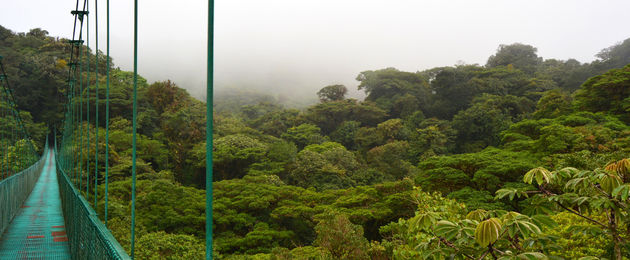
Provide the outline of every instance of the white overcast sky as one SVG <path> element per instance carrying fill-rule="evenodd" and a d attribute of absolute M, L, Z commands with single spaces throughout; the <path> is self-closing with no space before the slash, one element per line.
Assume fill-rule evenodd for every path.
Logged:
<path fill-rule="evenodd" d="M 562 59 L 574 58 L 589 63 L 600 50 L 630 37 L 630 0 L 430 0 L 215 0 L 215 83 L 217 88 L 242 87 L 267 90 L 274 94 L 297 94 L 313 96 L 318 89 L 329 84 L 344 84 L 354 91 L 358 83 L 354 79 L 360 71 L 394 67 L 407 71 L 417 71 L 439 66 L 450 66 L 459 62 L 484 64 L 500 44 L 519 42 L 536 46 L 540 57 Z M 207 13 L 207 0 L 139 0 L 139 73 L 151 81 L 171 79 L 198 97 L 203 95 L 205 84 Z M 73 23 L 70 13 L 77 0 L 0 0 L 0 25 L 17 32 L 24 32 L 37 27 L 47 30 L 53 36 L 70 37 Z M 111 0 L 111 53 L 117 66 L 132 71 L 133 23 L 133 0 Z M 105 0 L 99 0 L 100 49 L 105 50 Z M 94 0 L 91 1 L 91 24 L 94 25 Z M 90 46 L 94 47 L 94 29 Z"/>

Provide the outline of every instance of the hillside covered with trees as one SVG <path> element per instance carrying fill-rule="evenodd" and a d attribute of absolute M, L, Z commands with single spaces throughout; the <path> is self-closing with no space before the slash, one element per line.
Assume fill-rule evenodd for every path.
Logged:
<path fill-rule="evenodd" d="M 346 98 L 347 86 L 327 85 L 315 94 L 321 101 L 302 109 L 285 106 L 270 93 L 230 92 L 215 96 L 214 125 L 214 247 L 216 259 L 521 259 L 600 259 L 621 259 L 630 255 L 630 74 L 630 38 L 597 53 L 595 62 L 539 58 L 536 47 L 519 43 L 500 46 L 484 65 L 470 64 L 410 72 L 389 68 L 359 72 L 357 76 L 358 88 L 366 93 L 365 100 Z M 138 166 L 136 259 L 202 259 L 204 255 L 205 195 L 205 105 L 171 81 L 149 83 L 141 77 L 138 88 Z M 67 57 L 70 50 L 67 40 L 52 37 L 42 28 L 19 34 L 0 26 L 0 51 L 23 118 L 38 145 L 43 146 L 47 131 L 61 128 L 66 90 Z M 110 95 L 109 174 L 109 227 L 121 244 L 128 248 L 131 175 L 131 111 L 132 73 L 112 66 Z M 92 73 L 85 93 L 94 98 L 95 82 L 99 81 L 99 93 L 105 93 L 105 75 Z M 105 126 L 105 99 L 100 95 L 99 126 Z M 99 129 L 99 150 L 105 150 L 105 128 Z M 105 56 L 99 55 L 99 72 L 105 71 Z M 102 217 L 104 201 L 99 197 L 98 211 Z M 95 129 L 91 125 L 92 147 L 96 144 Z M 104 171 L 103 157 L 96 166 Z M 99 194 L 104 194 L 104 185 L 99 185 Z M 96 62 L 93 51 L 89 58 Z"/>

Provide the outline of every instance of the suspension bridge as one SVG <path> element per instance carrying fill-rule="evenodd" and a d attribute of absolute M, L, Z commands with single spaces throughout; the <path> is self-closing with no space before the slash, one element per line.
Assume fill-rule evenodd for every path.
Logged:
<path fill-rule="evenodd" d="M 136 159 L 138 42 L 138 1 L 134 0 L 134 60 L 132 142 L 132 173 L 130 223 L 130 249 L 128 253 L 108 230 L 109 124 L 110 52 L 109 48 L 110 28 L 109 0 L 106 1 L 106 65 L 105 120 L 99 119 L 99 86 L 99 45 L 98 0 L 78 0 L 70 13 L 74 20 L 72 39 L 68 39 L 69 51 L 68 73 L 66 89 L 61 91 L 65 96 L 65 116 L 62 123 L 50 127 L 45 143 L 39 144 L 34 141 L 21 117 L 11 85 L 0 56 L 0 208 L 0 259 L 133 259 L 135 246 Z M 212 157 L 213 41 L 213 26 L 214 0 L 209 0 L 208 5 L 208 55 L 207 78 L 206 125 L 206 259 L 212 259 Z M 90 17 L 94 17 L 96 59 L 93 63 L 88 57 L 90 42 Z M 104 150 L 99 150 L 100 137 L 98 131 L 100 121 L 105 121 Z M 90 166 L 99 165 L 99 157 L 104 157 L 105 170 Z M 104 194 L 99 194 L 99 185 L 104 185 Z M 90 2 L 94 2 L 94 10 L 91 14 Z M 95 209 L 102 210 L 105 214 L 99 215 Z M 90 130 L 91 122 L 95 126 Z"/>

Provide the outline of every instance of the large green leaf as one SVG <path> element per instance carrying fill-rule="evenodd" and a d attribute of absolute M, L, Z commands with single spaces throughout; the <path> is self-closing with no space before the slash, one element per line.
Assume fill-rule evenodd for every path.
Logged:
<path fill-rule="evenodd" d="M 427 212 L 429 213 L 419 214 L 414 217 L 414 218 L 410 219 L 411 224 L 408 229 L 417 228 L 421 230 L 425 230 L 432 226 L 436 221 L 437 214 L 432 212 Z"/>
<path fill-rule="evenodd" d="M 552 177 L 552 173 L 546 169 L 542 167 L 537 167 L 527 172 L 524 177 L 524 182 L 532 185 L 534 178 L 538 184 L 539 185 L 541 185 L 545 183 L 549 183 Z"/>
<path fill-rule="evenodd" d="M 605 174 L 600 180 L 600 184 L 602 189 L 609 194 L 610 194 L 618 187 L 622 184 L 622 180 L 621 179 L 618 175 L 614 174 Z"/>
<path fill-rule="evenodd" d="M 507 196 L 511 200 L 515 199 L 513 198 L 515 197 L 519 198 L 523 197 L 527 198 L 529 196 L 523 191 L 521 191 L 517 189 L 511 188 L 503 188 L 505 189 L 500 189 L 496 191 L 496 194 L 495 199 L 501 199 Z"/>
<path fill-rule="evenodd" d="M 486 210 L 482 209 L 479 209 L 472 211 L 467 214 L 466 218 L 471 220 L 482 221 L 488 216 L 488 212 Z"/>
<path fill-rule="evenodd" d="M 546 215 L 534 215 L 536 216 L 532 216 L 531 219 L 533 223 L 540 227 L 545 226 L 552 228 L 558 226 L 558 224 L 550 217 Z"/>
<path fill-rule="evenodd" d="M 459 234 L 460 228 L 458 225 L 452 222 L 444 220 L 439 220 L 441 221 L 438 221 L 434 230 L 435 234 L 440 237 L 442 237 L 448 240 L 450 240 L 454 238 Z"/>
<path fill-rule="evenodd" d="M 491 218 L 486 220 L 479 223 L 475 231 L 475 241 L 483 247 L 489 246 L 488 245 L 497 241 L 500 235 L 501 229 L 502 229 L 501 222 L 498 218 Z"/>
<path fill-rule="evenodd" d="M 538 252 L 528 252 L 524 253 L 517 255 L 517 259 L 530 260 L 543 260 L 548 259 L 548 257 L 542 253 Z"/>
<path fill-rule="evenodd" d="M 614 189 L 611 195 L 616 197 L 619 196 L 621 197 L 621 200 L 627 200 L 630 195 L 630 185 L 626 184 L 623 184 Z"/>

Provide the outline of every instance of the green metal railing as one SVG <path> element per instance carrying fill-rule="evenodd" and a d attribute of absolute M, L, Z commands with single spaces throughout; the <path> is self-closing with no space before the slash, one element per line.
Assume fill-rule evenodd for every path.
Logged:
<path fill-rule="evenodd" d="M 70 251 L 73 259 L 131 259 L 107 228 L 100 220 L 97 214 L 92 208 L 87 201 L 74 186 L 69 178 L 60 166 L 59 161 L 57 161 L 57 172 L 62 203 L 62 208 L 65 219 L 65 227 L 69 242 Z"/>
<path fill-rule="evenodd" d="M 34 187 L 42 171 L 46 156 L 48 156 L 48 148 L 46 145 L 45 151 L 39 160 L 28 168 L 1 181 L 0 184 L 0 236 L 2 235 L 22 206 Z"/>

